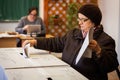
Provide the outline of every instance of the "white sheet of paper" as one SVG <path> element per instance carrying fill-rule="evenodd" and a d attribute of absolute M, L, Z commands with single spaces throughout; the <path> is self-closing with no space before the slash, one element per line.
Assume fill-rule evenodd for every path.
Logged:
<path fill-rule="evenodd" d="M 48 66 L 46 67 L 51 66 L 69 66 L 69 65 L 61 60 L 50 54 L 47 54 L 43 55 L 32 56 L 26 60 L 29 60 L 32 64 L 33 62 L 34 67 L 35 65 L 38 66 L 43 66 L 41 67 Z"/>
<path fill-rule="evenodd" d="M 6 73 L 9 79 L 10 80 L 49 80 L 46 78 L 51 77 L 52 80 L 88 80 L 88 79 L 78 72 L 72 68 L 70 67 L 48 67 L 44 68 L 34 68 L 20 69 L 12 69 L 6 70 Z"/>
<path fill-rule="evenodd" d="M 30 47 L 28 50 L 29 55 L 36 55 L 45 54 L 49 54 L 49 51 L 40 49 L 37 49 L 33 47 Z"/>
<path fill-rule="evenodd" d="M 2 49 L 0 49 L 0 63 L 5 69 L 8 68 L 14 68 L 27 67 L 34 65 L 28 61 L 23 57 L 22 57 L 20 53 L 22 53 L 22 48 L 18 48 L 18 50 L 16 49 L 15 48 L 10 50 L 5 48 L 2 52 Z M 7 50 L 8 50 L 8 51 L 7 52 Z"/>
<path fill-rule="evenodd" d="M 33 68 L 38 67 L 36 68 L 41 67 L 46 67 L 50 66 L 50 67 L 54 66 L 52 67 L 57 66 L 69 66 L 69 65 L 61 60 L 50 54 L 39 54 L 31 55 L 31 53 L 29 58 L 27 58 L 23 57 L 20 53 L 23 53 L 23 48 L 0 48 L 0 64 L 6 69 L 12 69 L 27 68 Z M 30 48 L 31 50 L 31 47 Z"/>
<path fill-rule="evenodd" d="M 92 55 L 91 51 L 92 52 L 90 48 L 88 48 L 89 43 L 93 38 L 93 27 L 92 27 L 87 34 L 84 41 L 82 46 L 80 50 L 76 59 L 76 63 L 75 63 L 76 65 L 82 56 L 83 54 L 86 58 L 87 57 L 91 58 L 91 53 Z M 84 53 L 85 53 L 85 54 L 84 55 Z"/>
<path fill-rule="evenodd" d="M 27 44 L 23 49 L 23 57 L 28 58 L 29 56 L 28 48 L 29 49 L 30 48 L 30 44 Z"/>

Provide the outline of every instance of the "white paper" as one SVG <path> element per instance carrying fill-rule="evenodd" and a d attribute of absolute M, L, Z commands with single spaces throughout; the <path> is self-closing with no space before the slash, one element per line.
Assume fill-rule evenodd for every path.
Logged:
<path fill-rule="evenodd" d="M 27 67 L 34 65 L 32 64 L 20 55 L 21 52 L 15 51 L 13 50 L 15 49 L 11 49 L 11 52 L 10 50 L 8 51 L 1 51 L 1 48 L 0 51 L 0 63 L 5 69 L 8 68 L 14 68 Z M 6 48 L 6 50 L 7 50 L 7 49 Z"/>
<path fill-rule="evenodd" d="M 43 55 L 32 56 L 28 59 L 26 59 L 33 63 L 34 66 L 36 66 L 34 65 L 43 67 L 54 66 L 69 66 L 69 65 L 61 60 L 50 54 L 47 54 Z"/>
<path fill-rule="evenodd" d="M 38 71 L 37 69 L 33 68 L 29 69 L 31 68 L 26 69 L 26 68 L 22 69 L 10 69 L 6 70 L 6 74 L 8 78 L 8 80 L 47 80 L 47 77 L 45 75 L 41 75 Z"/>
<path fill-rule="evenodd" d="M 84 41 L 82 46 L 80 50 L 76 59 L 76 63 L 75 63 L 76 65 L 82 56 L 83 54 L 86 58 L 87 57 L 91 58 L 92 54 L 90 53 L 92 52 L 91 49 L 88 48 L 88 46 L 91 39 L 92 41 L 93 37 L 93 27 L 92 27 L 87 34 Z M 85 54 L 84 55 L 84 53 L 85 53 Z"/>
<path fill-rule="evenodd" d="M 81 74 L 72 68 L 70 67 L 47 67 L 45 68 L 35 68 L 21 69 L 16 69 L 6 70 L 6 74 L 7 74 L 9 80 L 49 80 L 46 78 L 50 78 L 49 77 L 53 80 L 89 80 L 86 78 Z"/>
<path fill-rule="evenodd" d="M 30 47 L 30 43 L 26 45 L 25 46 L 23 49 L 23 57 L 28 58 L 29 58 L 29 52 L 28 51 Z"/>
<path fill-rule="evenodd" d="M 19 54 L 22 53 L 23 53 L 23 48 L 0 48 L 0 64 L 6 69 L 12 69 L 16 68 L 14 69 L 25 68 L 31 68 L 38 67 L 36 68 L 41 67 L 45 67 L 52 66 L 50 67 L 54 66 L 52 67 L 57 66 L 69 66 L 69 65 L 61 60 L 50 54 L 38 54 L 30 55 L 30 57 L 28 58 L 26 58 Z"/>
<path fill-rule="evenodd" d="M 0 36 L 0 38 L 7 37 L 15 37 L 15 35 L 10 35 L 6 33 L 1 33 Z"/>
<path fill-rule="evenodd" d="M 28 51 L 29 55 L 38 55 L 45 54 L 49 54 L 49 51 L 45 50 L 37 49 L 33 47 L 29 47 L 31 48 L 28 48 Z"/>

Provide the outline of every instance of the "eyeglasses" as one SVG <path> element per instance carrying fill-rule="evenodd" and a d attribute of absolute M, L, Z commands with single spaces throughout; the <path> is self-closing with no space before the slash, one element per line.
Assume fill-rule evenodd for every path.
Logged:
<path fill-rule="evenodd" d="M 37 16 L 37 14 L 29 14 L 32 16 Z"/>
<path fill-rule="evenodd" d="M 81 21 L 83 23 L 87 21 L 88 20 L 90 19 L 87 18 L 79 18 L 76 20 L 80 22 Z"/>

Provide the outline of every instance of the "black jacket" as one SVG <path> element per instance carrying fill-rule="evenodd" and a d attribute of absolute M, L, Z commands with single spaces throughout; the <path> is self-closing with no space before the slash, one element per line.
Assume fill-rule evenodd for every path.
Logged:
<path fill-rule="evenodd" d="M 108 69 L 110 65 L 114 65 L 112 63 L 116 62 L 113 60 L 116 59 L 117 59 L 117 55 L 115 49 L 115 41 L 107 34 L 103 31 L 103 27 L 102 26 L 100 27 L 96 29 L 95 28 L 94 34 L 93 36 L 96 41 L 97 41 L 101 48 L 102 49 L 101 54 L 102 54 L 100 58 L 97 58 L 97 57 L 94 51 L 92 54 L 92 58 L 88 58 L 82 57 L 78 63 L 79 64 L 75 65 L 75 60 L 78 53 L 84 40 L 82 36 L 82 34 L 80 30 L 79 29 L 75 29 L 68 32 L 65 36 L 61 37 L 49 38 L 37 38 L 37 46 L 34 47 L 36 48 L 43 49 L 52 51 L 56 52 L 60 52 L 64 53 L 62 55 L 62 60 L 70 65 L 75 69 L 88 78 L 88 79 L 93 80 L 107 80 L 107 69 Z"/>

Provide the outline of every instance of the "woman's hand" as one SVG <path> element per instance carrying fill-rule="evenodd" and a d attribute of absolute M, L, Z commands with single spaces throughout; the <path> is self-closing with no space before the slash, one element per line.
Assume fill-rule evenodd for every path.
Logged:
<path fill-rule="evenodd" d="M 30 46 L 35 46 L 37 44 L 37 40 L 33 39 L 34 40 L 26 40 L 22 43 L 22 47 L 26 47 L 24 46 L 30 43 Z"/>
<path fill-rule="evenodd" d="M 99 45 L 96 40 L 92 40 L 91 42 L 90 40 L 89 46 L 92 50 L 96 52 L 96 55 L 100 55 L 101 51 L 101 49 Z"/>
<path fill-rule="evenodd" d="M 30 26 L 26 25 L 23 27 L 23 30 L 27 30 L 29 27 Z"/>

